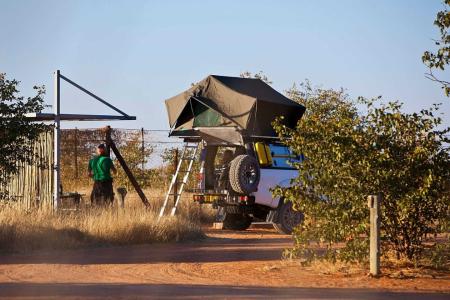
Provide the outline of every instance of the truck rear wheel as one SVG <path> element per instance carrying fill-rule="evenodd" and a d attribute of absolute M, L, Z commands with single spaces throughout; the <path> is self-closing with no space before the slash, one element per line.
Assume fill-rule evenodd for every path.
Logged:
<path fill-rule="evenodd" d="M 223 229 L 234 230 L 238 230 L 240 231 L 245 230 L 249 228 L 252 222 L 252 218 L 247 214 L 239 213 L 227 213 L 223 207 L 220 207 L 217 213 L 217 215 L 216 220 L 219 222 L 223 222 Z"/>
<path fill-rule="evenodd" d="M 249 155 L 239 155 L 233 159 L 230 164 L 229 177 L 230 184 L 232 188 L 236 193 L 243 194 L 249 194 L 257 191 L 258 186 L 260 178 L 260 171 L 258 163 L 255 158 Z"/>
<path fill-rule="evenodd" d="M 277 218 L 276 223 L 273 224 L 274 228 L 280 233 L 285 234 L 292 234 L 294 228 L 302 222 L 304 217 L 302 213 L 298 211 L 294 210 L 293 205 L 292 207 L 292 202 L 288 201 L 283 203 L 278 209 L 277 214 Z"/>

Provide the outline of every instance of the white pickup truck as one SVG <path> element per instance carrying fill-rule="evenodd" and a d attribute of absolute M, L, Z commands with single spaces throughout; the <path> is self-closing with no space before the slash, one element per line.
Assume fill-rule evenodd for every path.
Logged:
<path fill-rule="evenodd" d="M 254 222 L 271 222 L 280 233 L 291 234 L 293 229 L 302 221 L 303 217 L 301 212 L 293 210 L 291 202 L 286 202 L 279 198 L 273 198 L 271 189 L 277 186 L 288 186 L 291 180 L 297 176 L 298 172 L 289 162 L 301 161 L 301 157 L 292 154 L 286 146 L 273 142 L 256 142 L 247 144 L 247 148 L 240 146 L 204 146 L 200 156 L 201 160 L 198 187 L 193 196 L 193 200 L 202 204 L 209 203 L 218 209 L 217 222 L 223 222 L 223 229 L 245 230 Z"/>

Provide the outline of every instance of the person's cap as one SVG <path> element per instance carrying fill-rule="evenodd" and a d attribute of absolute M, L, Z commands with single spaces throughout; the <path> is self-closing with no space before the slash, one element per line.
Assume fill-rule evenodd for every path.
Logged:
<path fill-rule="evenodd" d="M 106 148 L 105 144 L 100 144 L 96 147 L 99 149 L 105 149 Z"/>

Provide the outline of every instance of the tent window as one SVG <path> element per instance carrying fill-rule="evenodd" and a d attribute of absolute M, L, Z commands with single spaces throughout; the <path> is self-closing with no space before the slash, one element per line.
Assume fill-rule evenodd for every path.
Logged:
<path fill-rule="evenodd" d="M 220 126 L 221 124 L 221 115 L 216 111 L 200 103 L 195 101 L 193 104 L 194 119 L 193 126 L 196 127 L 209 127 Z"/>

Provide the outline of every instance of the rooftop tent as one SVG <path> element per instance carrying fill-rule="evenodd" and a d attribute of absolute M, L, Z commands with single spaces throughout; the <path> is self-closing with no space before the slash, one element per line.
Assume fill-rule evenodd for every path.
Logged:
<path fill-rule="evenodd" d="M 212 128 L 223 128 L 214 132 L 225 132 L 227 127 L 231 131 L 238 131 L 245 136 L 262 136 L 275 137 L 276 135 L 271 125 L 272 121 L 278 116 L 284 116 L 285 125 L 294 127 L 305 111 L 305 107 L 287 98 L 259 79 L 256 79 L 210 75 L 184 92 L 165 101 L 171 129 L 171 136 L 199 136 L 202 131 L 212 132 Z"/>

